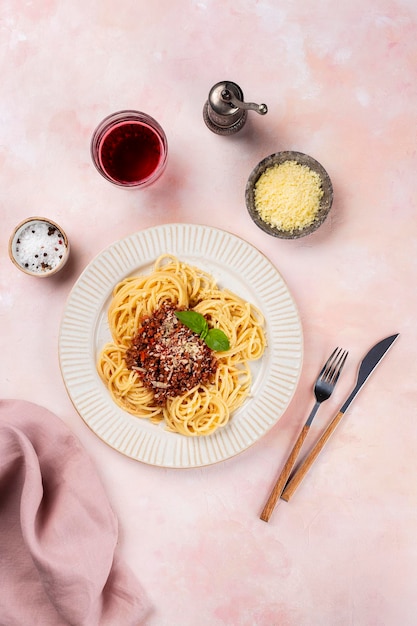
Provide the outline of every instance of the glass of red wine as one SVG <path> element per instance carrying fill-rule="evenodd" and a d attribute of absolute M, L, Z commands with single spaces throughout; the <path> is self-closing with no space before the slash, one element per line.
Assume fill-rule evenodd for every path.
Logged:
<path fill-rule="evenodd" d="M 123 110 L 110 115 L 101 122 L 94 132 L 91 142 L 91 153 L 92 159 L 99 173 L 110 182 L 120 187 L 141 188 L 148 186 L 157 180 L 165 169 L 168 149 L 166 136 L 158 122 L 146 113 L 132 110 Z"/>

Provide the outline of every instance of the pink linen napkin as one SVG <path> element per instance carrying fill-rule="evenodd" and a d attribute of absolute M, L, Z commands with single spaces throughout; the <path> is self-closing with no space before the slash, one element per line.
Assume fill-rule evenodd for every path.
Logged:
<path fill-rule="evenodd" d="M 143 591 L 133 574 L 117 555 L 118 526 L 117 521 L 91 460 L 78 441 L 59 418 L 41 406 L 18 400 L 0 400 L 0 626 L 139 626 L 148 611 L 148 605 Z"/>

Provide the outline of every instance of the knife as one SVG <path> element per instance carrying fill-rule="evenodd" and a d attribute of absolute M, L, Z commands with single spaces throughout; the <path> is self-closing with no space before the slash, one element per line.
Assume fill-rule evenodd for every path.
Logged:
<path fill-rule="evenodd" d="M 337 414 L 330 423 L 313 448 L 287 483 L 280 498 L 288 502 L 294 493 L 332 434 L 341 420 L 344 414 L 367 380 L 399 335 L 398 333 L 384 339 L 371 348 L 363 359 L 358 370 L 357 381 L 353 389 L 345 402 L 342 406 Z"/>

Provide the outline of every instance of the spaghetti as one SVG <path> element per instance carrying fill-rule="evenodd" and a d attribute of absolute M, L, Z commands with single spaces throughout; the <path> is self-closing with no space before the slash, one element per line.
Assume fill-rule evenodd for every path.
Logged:
<path fill-rule="evenodd" d="M 168 430 L 188 436 L 207 435 L 226 425 L 232 412 L 241 406 L 250 393 L 251 377 L 249 362 L 260 358 L 264 352 L 266 344 L 262 315 L 257 308 L 228 290 L 219 288 L 210 274 L 178 260 L 174 255 L 162 255 L 156 260 L 152 272 L 148 275 L 129 277 L 120 282 L 114 289 L 108 313 L 108 319 L 112 340 L 104 346 L 98 358 L 97 369 L 115 403 L 127 412 L 140 418 L 147 418 L 156 423 L 163 421 Z M 220 328 L 229 339 L 230 347 L 226 352 L 215 352 L 216 366 L 209 381 L 200 382 L 180 395 L 166 398 L 166 402 L 162 404 L 156 400 L 154 391 L 142 382 L 139 372 L 127 364 L 129 353 L 144 319 L 149 317 L 169 303 L 179 309 L 192 309 L 205 317 L 210 328 Z"/>

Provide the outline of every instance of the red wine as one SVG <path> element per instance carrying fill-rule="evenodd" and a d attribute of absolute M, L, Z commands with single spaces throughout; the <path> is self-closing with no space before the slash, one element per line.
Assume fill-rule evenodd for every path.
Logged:
<path fill-rule="evenodd" d="M 101 167 L 111 179 L 118 183 L 138 184 L 150 177 L 156 170 L 162 158 L 163 146 L 157 133 L 149 126 L 141 122 L 127 121 L 116 125 L 109 129 L 103 137 L 99 147 L 99 159 Z"/>

